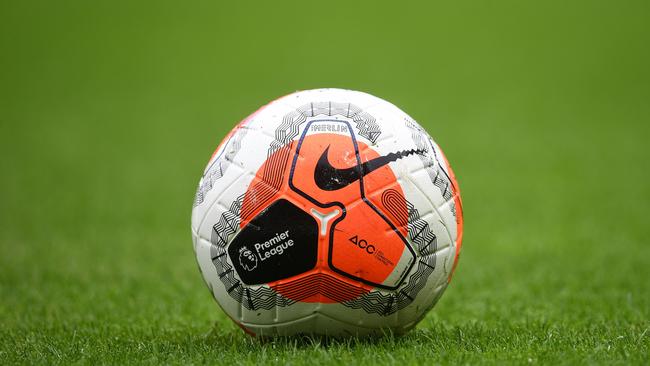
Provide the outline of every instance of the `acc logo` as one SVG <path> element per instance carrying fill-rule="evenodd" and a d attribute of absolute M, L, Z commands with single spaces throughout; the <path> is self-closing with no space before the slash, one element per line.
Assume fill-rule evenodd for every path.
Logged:
<path fill-rule="evenodd" d="M 376 249 L 374 245 L 368 244 L 366 240 L 363 239 L 359 240 L 357 234 L 349 239 L 350 241 L 351 242 L 360 248 L 365 250 L 368 254 L 372 254 L 375 253 Z"/>
<path fill-rule="evenodd" d="M 257 267 L 258 261 L 257 256 L 251 251 L 247 247 L 243 247 L 239 249 L 239 262 L 242 267 L 248 271 L 252 271 Z"/>

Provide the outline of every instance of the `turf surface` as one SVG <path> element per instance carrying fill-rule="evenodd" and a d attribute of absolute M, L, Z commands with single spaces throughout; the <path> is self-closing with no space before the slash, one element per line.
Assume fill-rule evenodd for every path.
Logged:
<path fill-rule="evenodd" d="M 55 2 L 5 1 L 0 4 L 0 332 L 0 364 L 29 363 L 264 363 L 291 364 L 567 363 L 648 364 L 650 340 L 650 226 L 648 222 L 650 137 L 650 7 L 648 1 L 493 1 L 430 3 L 327 2 L 310 8 L 305 2 L 231 5 L 208 2 L 59 1 Z M 456 277 L 440 302 L 416 330 L 401 338 L 337 341 L 294 339 L 260 343 L 237 329 L 214 304 L 197 271 L 191 247 L 189 218 L 195 186 L 209 155 L 230 127 L 260 105 L 290 91 L 329 86 L 364 90 L 395 102 L 425 126 L 446 151 L 462 187 L 466 222 L 465 245 Z"/>

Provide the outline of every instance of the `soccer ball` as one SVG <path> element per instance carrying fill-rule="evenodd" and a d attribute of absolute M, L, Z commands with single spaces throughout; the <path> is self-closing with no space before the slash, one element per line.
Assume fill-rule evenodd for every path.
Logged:
<path fill-rule="evenodd" d="M 319 89 L 299 92 L 278 99 L 259 109 L 236 126 L 214 152 L 200 180 L 193 207 L 191 224 L 194 247 L 200 271 L 213 296 L 228 316 L 249 334 L 261 336 L 287 336 L 297 334 L 315 334 L 327 336 L 401 334 L 414 327 L 438 301 L 451 279 L 461 247 L 463 224 L 460 195 L 454 174 L 440 148 L 420 125 L 393 104 L 363 92 L 335 89 Z"/>

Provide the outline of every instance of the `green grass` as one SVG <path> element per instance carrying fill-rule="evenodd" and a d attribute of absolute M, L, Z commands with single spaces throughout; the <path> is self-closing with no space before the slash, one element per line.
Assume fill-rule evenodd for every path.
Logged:
<path fill-rule="evenodd" d="M 648 364 L 650 358 L 650 228 L 647 211 L 650 203 L 650 67 L 650 7 L 647 1 L 561 1 L 525 2 L 513 0 L 411 4 L 328 2 L 311 9 L 304 3 L 229 6 L 215 2 L 58 2 L 6 1 L 0 4 L 0 356 L 0 364 L 249 363 L 304 364 L 557 363 Z M 289 339 L 262 343 L 245 335 L 222 314 L 201 281 L 191 247 L 189 219 L 196 182 L 212 150 L 234 124 L 263 103 L 294 90 L 329 86 L 365 90 L 394 102 L 423 124 L 443 147 L 458 176 L 463 195 L 466 224 L 464 248 L 455 278 L 440 302 L 416 330 L 401 338 L 386 337 L 377 341 Z"/>

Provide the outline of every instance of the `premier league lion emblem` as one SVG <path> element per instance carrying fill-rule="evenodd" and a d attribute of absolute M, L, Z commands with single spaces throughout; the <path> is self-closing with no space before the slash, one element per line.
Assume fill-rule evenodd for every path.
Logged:
<path fill-rule="evenodd" d="M 248 271 L 250 271 L 254 270 L 257 266 L 257 257 L 252 251 L 245 247 L 242 247 L 239 252 L 240 252 L 239 257 L 239 261 L 242 267 Z"/>

